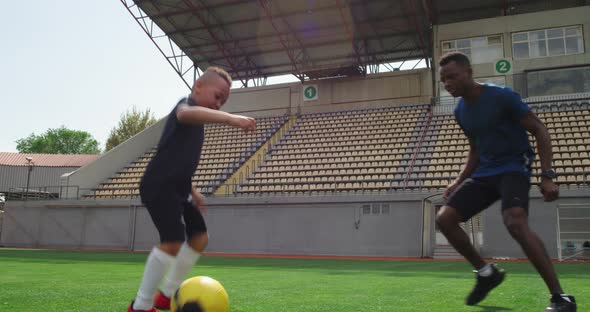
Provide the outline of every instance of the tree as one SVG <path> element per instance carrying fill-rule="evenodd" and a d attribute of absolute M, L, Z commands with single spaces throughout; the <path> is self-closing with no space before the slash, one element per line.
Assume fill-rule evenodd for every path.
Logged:
<path fill-rule="evenodd" d="M 112 129 L 106 143 L 105 151 L 108 151 L 125 141 L 152 125 L 157 122 L 149 108 L 142 112 L 135 107 L 133 107 L 131 111 L 128 111 L 122 115 L 118 125 Z"/>
<path fill-rule="evenodd" d="M 49 129 L 44 133 L 40 135 L 36 135 L 33 133 L 27 137 L 17 140 L 17 150 L 21 153 L 34 153 L 57 154 L 99 154 L 100 150 L 98 146 L 98 142 L 88 132 L 68 129 L 63 126 L 56 129 Z"/>

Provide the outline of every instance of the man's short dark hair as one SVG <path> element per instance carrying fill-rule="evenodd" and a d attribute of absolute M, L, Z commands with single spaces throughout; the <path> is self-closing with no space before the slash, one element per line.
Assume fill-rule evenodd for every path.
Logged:
<path fill-rule="evenodd" d="M 461 52 L 453 51 L 455 52 L 449 52 L 440 57 L 439 62 L 439 66 L 444 66 L 453 61 L 458 64 L 463 66 L 470 67 L 471 65 L 470 61 L 467 55 Z"/>

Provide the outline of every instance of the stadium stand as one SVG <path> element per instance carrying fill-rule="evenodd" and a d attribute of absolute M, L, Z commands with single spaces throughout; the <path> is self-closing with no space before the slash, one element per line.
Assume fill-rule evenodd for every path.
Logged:
<path fill-rule="evenodd" d="M 213 125 L 206 125 L 206 137 L 199 166 L 193 177 L 193 185 L 200 187 L 203 194 L 210 194 L 233 172 L 240 167 L 242 163 L 276 132 L 287 120 L 289 116 L 274 116 L 257 119 L 257 130 L 255 134 L 245 134 L 240 130 L 224 125 L 217 124 Z M 109 179 L 98 186 L 94 193 L 84 198 L 90 199 L 128 199 L 139 196 L 139 182 L 147 165 L 156 152 L 156 147 L 147 151 L 128 166 L 122 169 Z"/>
<path fill-rule="evenodd" d="M 590 151 L 590 105 L 587 101 L 577 102 L 561 103 L 557 105 L 557 109 L 553 110 L 556 105 L 544 105 L 534 106 L 540 119 L 544 121 L 551 135 L 553 146 L 554 166 L 559 174 L 557 180 L 557 184 L 561 187 L 587 187 L 590 182 L 590 159 L 589 155 Z M 533 183 L 539 183 L 540 164 L 538 158 L 533 165 L 534 174 Z M 531 137 L 534 146 L 536 145 L 533 138 Z"/>
<path fill-rule="evenodd" d="M 554 166 L 559 175 L 557 182 L 560 187 L 587 187 L 590 181 L 590 134 L 589 130 L 590 122 L 589 102 L 578 102 L 556 102 L 530 105 L 547 127 L 551 135 L 553 147 Z M 463 165 L 468 151 L 468 143 L 462 131 L 456 123 L 452 114 L 434 116 L 426 133 L 422 150 L 411 175 L 415 187 L 432 190 L 443 189 L 457 176 Z M 538 156 L 533 164 L 533 184 L 538 184 L 540 180 L 540 164 Z M 536 143 L 534 137 L 530 136 L 532 144 L 536 151 Z"/>
<path fill-rule="evenodd" d="M 245 194 L 317 193 L 348 192 L 384 192 L 401 185 L 408 162 L 427 116 L 428 105 L 412 106 L 393 106 L 385 108 L 302 115 L 298 122 L 274 148 L 263 164 L 239 188 L 238 193 Z"/>
<path fill-rule="evenodd" d="M 369 193 L 405 190 L 412 191 L 441 191 L 456 177 L 465 161 L 468 148 L 468 143 L 451 112 L 429 116 L 429 105 L 396 105 L 382 108 L 310 114 L 301 115 L 294 126 L 271 148 L 260 165 L 236 189 L 235 195 L 259 195 L 347 193 Z M 557 181 L 560 187 L 588 187 L 590 180 L 590 106 L 587 100 L 575 100 L 538 103 L 532 103 L 531 107 L 548 127 L 553 141 L 554 165 L 559 174 Z M 288 116 L 259 118 L 256 136 L 248 136 L 226 125 L 207 125 L 207 135 L 199 168 L 193 178 L 193 183 L 206 194 L 211 194 L 287 121 Z M 103 183 L 98 186 L 94 193 L 86 198 L 101 199 L 123 199 L 137 197 L 140 178 L 156 149 L 151 149 Z M 539 183 L 540 164 L 537 158 L 533 165 L 533 184 Z M 535 147 L 534 136 L 530 140 Z"/>

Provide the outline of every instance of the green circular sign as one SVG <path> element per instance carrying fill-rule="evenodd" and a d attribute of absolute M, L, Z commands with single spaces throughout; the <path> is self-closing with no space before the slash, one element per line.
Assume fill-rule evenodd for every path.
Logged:
<path fill-rule="evenodd" d="M 501 74 L 505 74 L 511 71 L 511 63 L 507 60 L 503 59 L 496 62 L 495 67 L 496 71 Z"/>
<path fill-rule="evenodd" d="M 306 86 L 304 90 L 304 97 L 307 99 L 312 99 L 316 98 L 317 94 L 317 90 L 315 86 Z"/>

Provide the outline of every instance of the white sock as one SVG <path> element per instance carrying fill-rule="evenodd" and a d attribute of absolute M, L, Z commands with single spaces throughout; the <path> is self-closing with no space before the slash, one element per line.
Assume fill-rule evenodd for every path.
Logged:
<path fill-rule="evenodd" d="M 139 310 L 150 310 L 153 306 L 153 299 L 157 290 L 157 288 L 161 281 L 165 273 L 173 262 L 174 261 L 174 257 L 164 252 L 155 246 L 150 253 L 146 262 L 144 273 L 139 290 L 132 309 Z"/>
<path fill-rule="evenodd" d="M 485 266 L 478 270 L 478 275 L 483 277 L 487 277 L 491 275 L 492 275 L 493 271 L 492 267 L 490 264 L 486 264 Z"/>
<path fill-rule="evenodd" d="M 161 289 L 162 293 L 167 297 L 171 297 L 174 293 L 179 287 L 200 257 L 200 253 L 194 250 L 185 242 L 182 246 L 170 270 L 164 279 L 164 283 Z"/>

